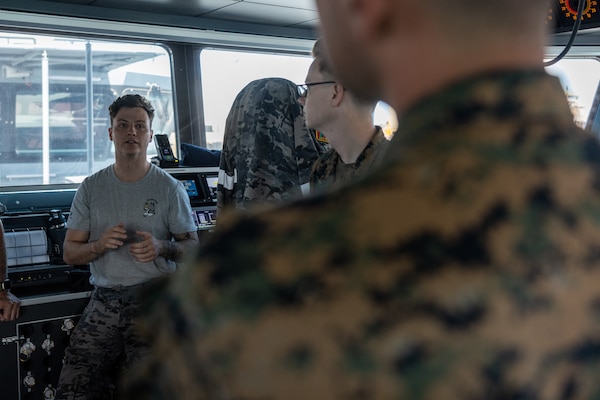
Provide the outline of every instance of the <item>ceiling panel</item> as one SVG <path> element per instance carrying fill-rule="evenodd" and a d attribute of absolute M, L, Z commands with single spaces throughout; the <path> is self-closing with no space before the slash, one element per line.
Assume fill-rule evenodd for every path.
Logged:
<path fill-rule="evenodd" d="M 287 26 L 317 19 L 318 17 L 314 0 L 42 0 L 51 3 L 64 3 L 88 5 L 103 8 L 123 9 L 147 12 L 165 13 L 192 16 L 206 16 L 239 21 L 266 23 L 273 25 Z"/>
<path fill-rule="evenodd" d="M 313 0 L 242 0 L 251 3 L 258 3 L 262 4 L 273 5 L 282 7 L 297 8 L 311 10 L 316 11 L 316 2 Z"/>
<path fill-rule="evenodd" d="M 52 0 L 42 0 L 49 3 L 58 3 L 56 2 L 63 3 L 75 4 L 84 5 L 88 5 L 94 2 L 94 0 L 58 0 L 60 1 Z"/>
<path fill-rule="evenodd" d="M 139 11 L 171 14 L 193 16 L 200 16 L 216 9 L 229 6 L 242 0 L 96 0 L 91 6 L 98 7 L 120 9 L 125 9 Z M 62 0 L 52 0 L 55 1 L 64 1 Z"/>
<path fill-rule="evenodd" d="M 209 17 L 237 21 L 248 21 L 283 26 L 292 26 L 310 21 L 316 21 L 319 15 L 316 11 L 298 8 L 284 7 L 244 1 L 219 9 L 204 15 Z"/>
<path fill-rule="evenodd" d="M 314 0 L 0 0 L 0 7 L 9 10 L 26 10 L 52 14 L 95 17 L 102 19 L 113 19 L 117 21 L 152 21 L 158 24 L 205 27 L 240 32 L 277 32 L 277 27 L 282 29 L 278 31 L 293 37 L 313 37 L 318 25 L 318 14 Z M 120 12 L 120 10 L 129 10 L 130 14 Z M 179 19 L 181 16 L 188 19 Z"/>

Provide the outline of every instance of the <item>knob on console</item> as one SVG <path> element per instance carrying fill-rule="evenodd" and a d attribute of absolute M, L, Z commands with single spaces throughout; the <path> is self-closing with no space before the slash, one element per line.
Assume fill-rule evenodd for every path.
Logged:
<path fill-rule="evenodd" d="M 19 358 L 21 362 L 25 362 L 29 360 L 31 358 L 31 354 L 36 350 L 36 346 L 29 340 L 31 339 L 27 339 L 27 341 L 21 346 L 19 354 Z"/>
<path fill-rule="evenodd" d="M 23 380 L 23 384 L 28 388 L 31 388 L 35 386 L 36 385 L 36 381 L 34 375 L 33 377 L 29 371 L 27 375 Z"/>
<path fill-rule="evenodd" d="M 44 393 L 43 391 L 44 400 L 54 400 L 56 396 L 56 389 L 52 388 L 53 387 L 49 385 L 49 386 L 45 388 Z"/>
<path fill-rule="evenodd" d="M 75 324 L 73 320 L 69 318 L 68 318 L 63 321 L 63 325 L 61 326 L 61 330 L 66 332 L 70 332 L 75 326 Z"/>
<path fill-rule="evenodd" d="M 47 338 L 43 341 L 42 345 L 42 349 L 46 351 L 48 354 L 53 349 L 55 345 L 54 341 L 50 338 L 50 335 L 47 335 Z"/>

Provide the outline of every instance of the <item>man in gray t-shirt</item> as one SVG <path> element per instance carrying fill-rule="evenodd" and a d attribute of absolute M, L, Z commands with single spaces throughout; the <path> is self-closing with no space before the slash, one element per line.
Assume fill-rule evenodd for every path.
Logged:
<path fill-rule="evenodd" d="M 153 135 L 151 127 L 154 109 L 146 99 L 138 95 L 126 95 L 115 100 L 109 108 L 111 119 L 109 135 L 115 146 L 115 163 L 86 178 L 78 189 L 71 208 L 64 245 L 64 261 L 76 265 L 89 264 L 92 283 L 95 287 L 88 305 L 71 336 L 71 344 L 65 352 L 65 361 L 59 381 L 57 399 L 82 399 L 103 398 L 112 392 L 111 379 L 116 378 L 115 365 L 122 362 L 128 365 L 140 359 L 147 351 L 148 345 L 136 334 L 135 323 L 139 308 L 138 293 L 140 288 L 156 278 L 175 271 L 175 263 L 182 260 L 186 249 L 197 245 L 198 238 L 187 193 L 180 182 L 147 161 L 146 152 Z"/>

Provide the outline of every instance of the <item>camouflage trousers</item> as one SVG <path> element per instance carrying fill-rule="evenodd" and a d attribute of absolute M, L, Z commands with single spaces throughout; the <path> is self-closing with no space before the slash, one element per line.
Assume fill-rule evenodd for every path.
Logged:
<path fill-rule="evenodd" d="M 96 287 L 93 291 L 90 301 L 72 333 L 69 346 L 65 349 L 65 357 L 58 384 L 56 400 L 107 400 L 116 398 L 115 390 L 122 369 L 136 362 L 148 352 L 148 345 L 142 341 L 136 331 L 135 323 L 139 307 L 138 292 L 144 284 L 130 287 L 104 288 Z"/>

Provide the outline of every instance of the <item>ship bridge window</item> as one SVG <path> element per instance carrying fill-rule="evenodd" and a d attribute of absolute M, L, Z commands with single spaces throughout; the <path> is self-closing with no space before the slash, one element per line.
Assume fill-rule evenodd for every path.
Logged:
<path fill-rule="evenodd" d="M 559 78 L 572 112 L 574 120 L 579 126 L 597 136 L 600 136 L 600 120 L 599 111 L 600 95 L 600 62 L 594 58 L 565 58 L 546 68 L 547 72 Z"/>
<path fill-rule="evenodd" d="M 312 60 L 311 55 L 299 55 L 276 53 L 265 53 L 236 50 L 210 49 L 204 49 L 200 55 L 206 140 L 208 148 L 218 150 L 222 149 L 225 122 L 233 102 L 238 93 L 249 83 L 254 80 L 269 77 L 279 77 L 288 79 L 298 84 L 303 83 Z M 376 124 L 382 126 L 388 137 L 392 135 L 397 126 L 397 120 L 394 111 L 382 101 L 375 109 L 374 118 Z"/>
<path fill-rule="evenodd" d="M 161 46 L 130 42 L 90 40 L 75 38 L 0 32 L 0 139 L 0 186 L 32 186 L 79 183 L 86 176 L 114 162 L 114 150 L 108 135 L 109 120 L 108 107 L 116 97 L 128 93 L 138 93 L 148 97 L 157 111 L 153 124 L 154 133 L 168 134 L 175 143 L 175 134 L 170 54 Z M 148 146 L 150 158 L 155 151 L 154 146 Z"/>

